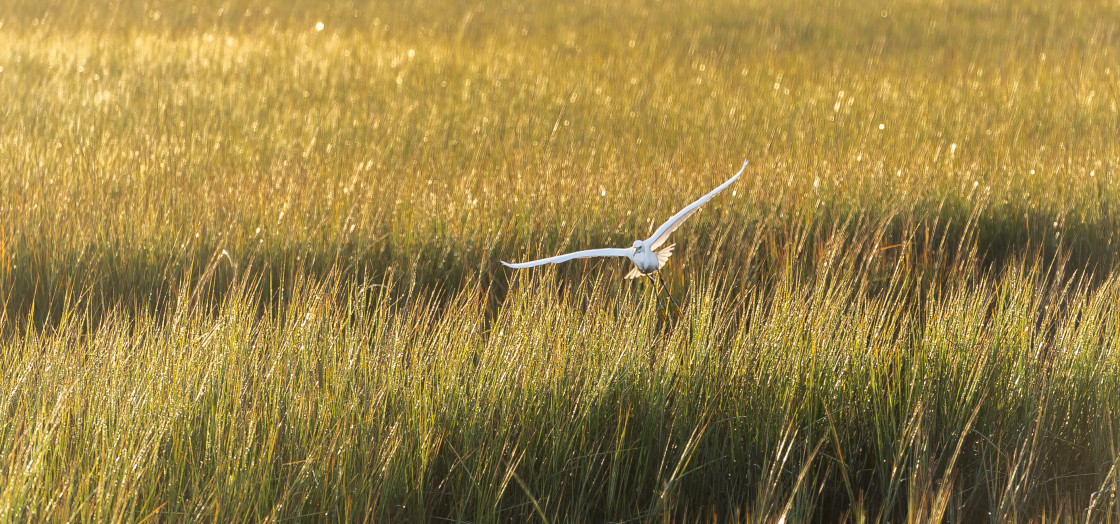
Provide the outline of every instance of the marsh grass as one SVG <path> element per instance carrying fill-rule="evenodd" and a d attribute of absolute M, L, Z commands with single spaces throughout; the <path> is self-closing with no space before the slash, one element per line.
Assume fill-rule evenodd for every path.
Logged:
<path fill-rule="evenodd" d="M 1118 287 L 1117 6 L 1103 1 L 1057 5 L 701 2 L 692 5 L 415 2 L 407 5 L 231 2 L 82 4 L 61 0 L 12 3 L 0 19 L 0 521 L 282 520 L 457 521 L 911 521 L 1120 520 L 1116 408 L 1120 401 Z M 746 155 L 754 167 L 676 235 L 677 251 L 664 275 L 679 310 L 643 282 L 622 281 L 623 264 L 588 260 L 533 272 L 509 273 L 497 261 L 630 242 L 735 169 Z"/>

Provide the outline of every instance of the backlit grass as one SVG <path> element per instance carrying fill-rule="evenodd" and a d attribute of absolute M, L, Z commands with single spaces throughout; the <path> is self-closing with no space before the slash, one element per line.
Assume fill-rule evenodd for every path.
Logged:
<path fill-rule="evenodd" d="M 1106 1 L 1034 6 L 1011 2 L 702 2 L 679 6 L 643 2 L 395 3 L 122 2 L 98 4 L 15 1 L 0 18 L 0 520 L 285 520 L 454 521 L 801 520 L 899 521 L 1120 520 L 1116 406 L 1120 405 L 1119 210 L 1120 7 Z M 664 275 L 681 309 L 654 295 L 647 282 L 622 281 L 623 261 L 585 261 L 515 274 L 497 262 L 631 242 L 736 170 L 745 157 L 752 162 L 742 179 L 674 234 L 678 249 Z"/>

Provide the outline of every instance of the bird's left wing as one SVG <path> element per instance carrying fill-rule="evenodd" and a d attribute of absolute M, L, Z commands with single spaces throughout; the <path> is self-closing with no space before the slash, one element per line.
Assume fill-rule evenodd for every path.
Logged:
<path fill-rule="evenodd" d="M 502 260 L 502 264 L 510 268 L 520 269 L 538 266 L 546 264 L 551 264 L 560 263 L 579 258 L 602 257 L 631 257 L 633 253 L 633 248 L 603 248 L 597 249 L 585 250 L 541 259 L 520 263 L 508 263 Z"/>
<path fill-rule="evenodd" d="M 749 162 L 745 161 L 740 171 L 719 186 L 678 212 L 660 226 L 646 241 L 651 251 L 658 249 L 668 238 L 670 234 L 674 231 L 688 218 L 698 211 L 703 204 L 725 189 L 739 178 L 747 166 Z"/>

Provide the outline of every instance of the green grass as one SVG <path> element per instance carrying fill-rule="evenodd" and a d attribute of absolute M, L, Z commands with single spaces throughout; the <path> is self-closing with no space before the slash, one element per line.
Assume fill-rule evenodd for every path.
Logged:
<path fill-rule="evenodd" d="M 1120 430 L 1113 416 L 1120 404 L 1120 5 L 1104 1 L 1032 6 L 1016 2 L 700 1 L 688 7 L 644 2 L 412 3 L 105 2 L 16 0 L 0 19 L 0 521 L 282 521 L 286 520 L 453 521 L 1120 521 Z M 515 274 L 497 262 L 630 242 L 735 171 L 744 157 L 752 162 L 742 179 L 674 234 L 677 250 L 664 275 L 681 309 L 660 302 L 646 281 L 625 281 L 622 262 L 583 261 Z"/>

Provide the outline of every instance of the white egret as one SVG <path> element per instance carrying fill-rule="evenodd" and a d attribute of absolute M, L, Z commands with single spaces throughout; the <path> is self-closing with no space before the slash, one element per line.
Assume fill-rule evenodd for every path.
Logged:
<path fill-rule="evenodd" d="M 635 267 L 626 275 L 628 279 L 651 275 L 665 265 L 672 254 L 675 244 L 671 244 L 659 250 L 671 234 L 688 218 L 697 212 L 701 206 L 738 179 L 750 162 L 745 161 L 740 171 L 719 186 L 678 212 L 658 227 L 651 237 L 644 240 L 636 240 L 630 248 L 607 248 L 586 250 L 520 263 L 501 262 L 505 266 L 518 269 L 565 262 L 574 259 L 596 257 L 627 257 L 632 261 Z"/>

